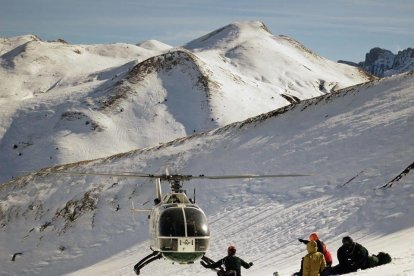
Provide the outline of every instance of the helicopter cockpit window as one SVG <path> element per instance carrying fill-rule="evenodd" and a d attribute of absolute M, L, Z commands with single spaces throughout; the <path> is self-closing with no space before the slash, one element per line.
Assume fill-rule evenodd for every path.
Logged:
<path fill-rule="evenodd" d="M 184 216 L 182 208 L 172 208 L 164 211 L 161 215 L 159 221 L 159 226 L 160 236 L 164 236 L 185 237 L 185 229 Z"/>
<path fill-rule="evenodd" d="M 181 203 L 179 198 L 174 194 L 172 195 L 171 196 L 168 201 L 168 203 Z"/>
<path fill-rule="evenodd" d="M 187 228 L 187 234 L 189 237 L 193 236 L 209 236 L 209 230 L 207 220 L 204 214 L 204 213 L 197 209 L 193 208 L 184 208 L 186 220 Z"/>
<path fill-rule="evenodd" d="M 170 203 L 190 203 L 188 199 L 185 195 L 181 194 L 173 194 L 168 198 L 167 202 Z"/>

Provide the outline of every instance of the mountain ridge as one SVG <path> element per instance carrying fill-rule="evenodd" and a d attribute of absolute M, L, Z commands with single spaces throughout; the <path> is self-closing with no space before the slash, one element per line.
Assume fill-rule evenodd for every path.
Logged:
<path fill-rule="evenodd" d="M 74 45 L 58 42 L 30 41 L 24 52 L 0 57 L 0 77 L 8 81 L 0 83 L 0 102 L 8 103 L 0 112 L 0 149 L 3 153 L 0 157 L 0 168 L 0 182 L 19 175 L 19 171 L 27 171 L 52 165 L 107 156 L 132 149 L 146 147 L 198 132 L 222 126 L 282 107 L 291 103 L 328 93 L 352 85 L 367 81 L 371 78 L 352 67 L 338 64 L 313 54 L 310 50 L 292 39 L 274 36 L 259 21 L 233 23 L 202 39 L 194 40 L 186 45 L 197 42 L 200 48 L 193 50 L 183 47 L 171 48 L 154 41 L 143 42 L 146 48 L 128 44 L 92 45 Z M 5 65 L 8 60 L 14 63 L 13 69 Z M 15 41 L 24 41 L 33 39 L 29 36 Z"/>
<path fill-rule="evenodd" d="M 115 154 L 111 156 L 89 160 L 84 160 L 67 164 L 58 165 L 51 167 L 43 168 L 37 172 L 34 172 L 35 175 L 30 174 L 26 176 L 20 176 L 7 182 L 9 185 L 21 180 L 27 179 L 27 181 L 31 181 L 34 176 L 41 176 L 48 172 L 59 171 L 66 169 L 70 169 L 80 165 L 92 163 L 98 161 L 112 160 L 129 156 L 132 154 L 142 154 L 151 151 L 173 146 L 177 146 L 188 140 L 195 139 L 205 136 L 210 136 L 226 132 L 232 129 L 235 130 L 241 130 L 246 127 L 254 128 L 255 124 L 264 122 L 269 119 L 275 118 L 287 112 L 291 112 L 300 108 L 300 112 L 301 112 L 313 106 L 319 105 L 321 103 L 328 104 L 338 98 L 342 98 L 350 94 L 355 95 L 358 93 L 375 85 L 378 85 L 392 81 L 396 81 L 408 79 L 414 77 L 414 72 L 407 72 L 395 77 L 390 77 L 359 84 L 336 91 L 332 93 L 294 103 L 266 113 L 260 114 L 242 121 L 232 123 L 228 125 L 182 137 L 158 145 L 145 148 L 131 150 L 131 151 Z"/>

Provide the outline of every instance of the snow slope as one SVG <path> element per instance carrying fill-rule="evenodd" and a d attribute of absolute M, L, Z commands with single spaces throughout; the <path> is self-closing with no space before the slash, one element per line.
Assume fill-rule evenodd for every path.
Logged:
<path fill-rule="evenodd" d="M 414 75 L 410 73 L 356 86 L 286 107 L 225 127 L 173 141 L 156 147 L 132 151 L 101 159 L 59 166 L 53 169 L 68 171 L 119 171 L 160 172 L 167 164 L 172 172 L 199 174 L 287 173 L 291 172 L 314 173 L 311 177 L 290 179 L 207 181 L 193 181 L 186 184 L 188 191 L 197 186 L 198 202 L 208 215 L 212 232 L 212 245 L 208 255 L 214 259 L 221 257 L 229 244 L 235 244 L 241 257 L 256 264 L 243 275 L 264 276 L 278 270 L 284 276 L 298 269 L 301 257 L 305 254 L 305 247 L 296 241 L 298 237 L 304 237 L 316 230 L 334 253 L 342 237 L 348 235 L 368 247 L 371 253 L 387 251 L 395 258 L 390 265 L 357 273 L 363 275 L 413 275 L 414 261 L 412 237 L 414 233 L 414 179 L 412 171 L 388 188 L 381 188 L 413 162 L 414 150 Z M 0 255 L 1 273 L 9 275 L 56 275 L 68 273 L 75 275 L 133 275 L 132 267 L 140 259 L 149 253 L 147 237 L 147 219 L 145 215 L 136 215 L 136 224 L 132 221 L 129 209 L 131 198 L 137 205 L 153 199 L 153 184 L 147 181 L 118 178 L 42 175 L 34 173 L 3 184 L 0 193 Z M 143 275 L 214 275 L 197 264 L 187 266 L 173 265 L 164 260 L 142 269 Z M 11 253 L 22 252 L 15 262 L 10 261 Z"/>
<path fill-rule="evenodd" d="M 2 52 L 0 59 L 0 105 L 0 181 L 17 175 L 19 171 L 29 170 L 63 162 L 76 161 L 88 158 L 112 154 L 118 151 L 103 151 L 99 154 L 99 150 L 95 145 L 102 141 L 110 141 L 106 147 L 121 139 L 118 150 L 131 150 L 130 144 L 125 148 L 126 141 L 122 141 L 122 136 L 110 131 L 93 139 L 105 127 L 111 128 L 107 123 L 117 124 L 104 113 L 92 110 L 98 108 L 89 104 L 89 94 L 97 90 L 102 91 L 112 86 L 124 76 L 126 72 L 139 62 L 161 52 L 160 48 L 141 47 L 122 43 L 107 45 L 70 45 L 63 41 L 45 42 L 34 36 L 24 36 L 0 40 Z M 101 142 L 100 147 L 106 146 Z"/>
<path fill-rule="evenodd" d="M 334 90 L 367 81 L 370 77 L 353 67 L 335 63 L 316 55 L 297 42 L 285 36 L 274 36 L 259 22 L 239 22 L 227 26 L 187 44 L 182 48 L 173 48 L 160 42 L 152 40 L 133 45 L 120 43 L 109 45 L 71 45 L 62 40 L 45 42 L 33 36 L 27 36 L 1 40 L 0 77 L 0 103 L 0 181 L 4 181 L 28 171 L 52 165 L 103 157 L 121 152 L 150 146 L 245 119 L 302 100 L 328 93 Z"/>
<path fill-rule="evenodd" d="M 274 36 L 263 22 L 257 21 L 237 22 L 226 26 L 188 43 L 184 47 L 191 50 L 199 56 L 239 77 L 246 83 L 255 83 L 259 88 L 258 92 L 272 88 L 280 94 L 284 94 L 302 99 L 309 98 L 309 93 L 313 96 L 317 96 L 355 84 L 356 79 L 362 81 L 368 77 L 363 73 L 321 57 L 293 39 L 283 35 Z"/>
<path fill-rule="evenodd" d="M 45 42 L 34 36 L 24 36 L 4 40 L 0 43 L 4 49 L 8 45 L 8 50 L 2 51 L 1 58 L 0 76 L 5 80 L 0 83 L 0 93 L 2 102 L 9 102 L 13 100 L 21 100 L 32 98 L 37 95 L 50 92 L 52 93 L 75 92 L 82 89 L 87 90 L 98 79 L 102 80 L 120 73 L 113 70 L 118 67 L 132 61 L 141 61 L 160 52 L 158 49 L 152 50 L 133 45 L 120 43 L 109 45 L 71 45 L 62 40 L 50 42 Z"/>

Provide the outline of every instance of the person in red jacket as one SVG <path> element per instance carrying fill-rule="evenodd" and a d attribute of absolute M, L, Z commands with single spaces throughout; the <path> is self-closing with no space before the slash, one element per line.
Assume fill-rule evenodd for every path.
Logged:
<path fill-rule="evenodd" d="M 324 255 L 326 262 L 326 264 L 329 268 L 332 264 L 332 256 L 331 254 L 324 243 L 320 240 L 318 234 L 315 232 L 314 232 L 309 235 L 309 240 L 300 239 L 300 237 L 298 240 L 303 243 L 306 244 L 310 241 L 314 241 L 317 243 L 318 251 Z"/>

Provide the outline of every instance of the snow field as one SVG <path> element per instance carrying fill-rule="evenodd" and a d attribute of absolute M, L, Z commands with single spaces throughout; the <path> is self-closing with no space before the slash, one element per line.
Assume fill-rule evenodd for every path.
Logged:
<path fill-rule="evenodd" d="M 313 173 L 308 177 L 237 181 L 192 181 L 185 184 L 187 191 L 197 188 L 197 202 L 205 211 L 211 223 L 212 243 L 208 256 L 214 259 L 221 258 L 229 244 L 235 244 L 241 257 L 256 264 L 251 270 L 244 271 L 244 275 L 270 275 L 275 270 L 286 276 L 297 270 L 306 249 L 296 239 L 317 230 L 334 255 L 343 235 L 350 235 L 357 241 L 367 246 L 372 255 L 384 250 L 396 258 L 392 264 L 359 273 L 369 275 L 410 275 L 414 267 L 414 257 L 410 251 L 413 246 L 409 237 L 413 234 L 414 180 L 411 172 L 387 189 L 380 188 L 405 169 L 412 161 L 413 152 L 414 110 L 413 77 L 411 73 L 358 86 L 310 100 L 222 128 L 180 139 L 156 147 L 128 152 L 101 159 L 65 165 L 55 168 L 70 171 L 118 171 L 159 172 L 167 165 L 171 172 L 214 175 L 253 173 Z M 78 275 L 132 275 L 132 265 L 149 253 L 147 237 L 147 219 L 145 215 L 136 216 L 136 224 L 132 221 L 129 209 L 133 198 L 138 206 L 152 199 L 154 192 L 152 182 L 119 178 L 61 176 L 32 174 L 1 185 L 1 207 L 0 258 L 2 265 L 2 273 L 20 275 L 57 275 L 71 273 Z M 143 269 L 143 275 L 213 275 L 197 264 L 188 266 L 172 265 L 164 260 Z M 16 262 L 10 262 L 10 254 L 21 251 L 25 254 Z M 71 206 L 84 206 L 77 214 Z M 65 215 L 78 215 L 74 221 Z"/>

